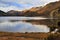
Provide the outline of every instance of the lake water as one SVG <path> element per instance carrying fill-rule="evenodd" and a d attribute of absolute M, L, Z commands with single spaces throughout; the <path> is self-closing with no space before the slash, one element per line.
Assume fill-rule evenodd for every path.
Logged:
<path fill-rule="evenodd" d="M 7 20 L 41 20 L 46 19 L 48 18 L 40 17 L 0 17 L 0 21 Z"/>
<path fill-rule="evenodd" d="M 19 20 L 43 20 L 48 18 L 38 17 L 0 17 L 0 31 L 13 32 L 49 32 L 50 31 L 47 25 L 34 25 L 31 23 L 21 21 Z M 10 22 L 10 20 L 16 20 L 16 22 Z M 18 19 L 19 21 L 17 21 Z"/>

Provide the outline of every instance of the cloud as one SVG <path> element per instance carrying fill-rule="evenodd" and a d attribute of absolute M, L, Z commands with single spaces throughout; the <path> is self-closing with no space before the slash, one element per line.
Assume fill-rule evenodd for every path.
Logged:
<path fill-rule="evenodd" d="M 12 10 L 12 8 L 16 10 L 20 10 L 29 9 L 29 8 L 39 6 L 44 5 L 50 2 L 59 1 L 57 0 L 36 0 L 38 1 L 34 0 L 0 0 L 0 9 L 4 11 L 6 10 L 9 11 L 7 10 Z M 12 7 L 11 8 L 11 6 L 12 6 Z"/>
<path fill-rule="evenodd" d="M 13 6 L 8 6 L 10 7 L 0 7 L 0 10 L 2 10 L 6 12 L 12 10 L 21 10 L 17 7 Z"/>
<path fill-rule="evenodd" d="M 0 24 L 0 31 L 11 32 L 49 32 L 49 28 L 45 25 L 32 25 L 31 23 L 23 22 L 19 21 L 21 22 L 12 22 L 6 21 L 1 23 Z"/>
<path fill-rule="evenodd" d="M 3 2 L 8 3 L 6 2 L 13 3 L 24 4 L 36 5 L 44 5 L 45 3 L 57 1 L 59 0 L 43 0 L 45 1 L 41 0 L 36 0 L 38 1 L 34 0 L 0 0 Z"/>

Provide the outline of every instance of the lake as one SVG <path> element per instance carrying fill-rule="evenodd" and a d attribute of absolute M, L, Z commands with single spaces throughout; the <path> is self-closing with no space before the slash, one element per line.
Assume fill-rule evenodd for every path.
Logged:
<path fill-rule="evenodd" d="M 24 20 L 43 20 L 48 18 L 40 17 L 0 17 L 0 31 L 11 32 L 49 32 L 50 31 L 47 25 L 35 25 L 37 24 L 33 25 L 32 23 L 26 22 L 21 21 Z M 16 22 L 10 22 L 10 20 L 16 20 Z"/>

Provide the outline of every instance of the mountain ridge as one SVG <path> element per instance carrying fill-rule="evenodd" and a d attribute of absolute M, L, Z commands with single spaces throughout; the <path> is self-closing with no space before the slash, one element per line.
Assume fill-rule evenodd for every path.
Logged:
<path fill-rule="evenodd" d="M 0 14 L 0 16 L 25 16 L 29 17 L 33 17 L 37 16 L 35 17 L 40 16 L 49 17 L 49 16 L 51 12 L 52 11 L 58 8 L 60 8 L 60 1 L 55 1 L 57 2 L 52 2 L 48 4 L 43 7 L 42 6 L 40 7 L 34 7 L 28 10 L 19 11 L 11 10 L 7 12 L 6 11 L 6 15 L 2 14 Z"/>

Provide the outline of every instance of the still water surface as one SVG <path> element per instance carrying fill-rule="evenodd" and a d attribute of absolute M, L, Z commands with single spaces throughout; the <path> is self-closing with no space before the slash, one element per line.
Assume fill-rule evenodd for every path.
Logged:
<path fill-rule="evenodd" d="M 43 20 L 48 18 L 38 17 L 0 17 L 0 31 L 13 32 L 49 32 L 49 27 L 48 29 L 47 25 L 32 25 L 32 23 L 24 22 L 19 20 Z M 16 22 L 10 22 L 10 20 L 16 20 Z M 17 21 L 18 20 L 20 21 Z"/>

